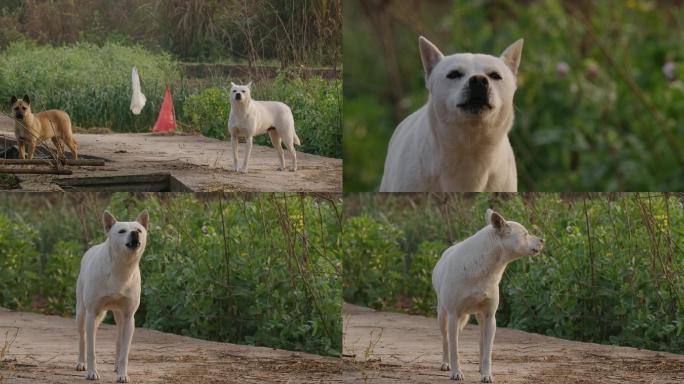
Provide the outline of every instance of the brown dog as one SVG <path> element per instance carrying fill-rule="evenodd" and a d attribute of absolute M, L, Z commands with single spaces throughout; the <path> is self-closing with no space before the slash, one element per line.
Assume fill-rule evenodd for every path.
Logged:
<path fill-rule="evenodd" d="M 18 99 L 13 95 L 11 99 L 12 110 L 15 118 L 15 135 L 19 151 L 19 155 L 21 159 L 25 159 L 25 144 L 28 144 L 28 159 L 32 159 L 37 143 L 51 138 L 56 147 L 60 157 L 65 158 L 63 144 L 69 147 L 72 153 L 74 159 L 78 159 L 77 150 L 77 144 L 73 136 L 71 123 L 69 115 L 63 111 L 59 110 L 50 110 L 33 114 L 31 110 L 30 100 L 28 96 L 24 95 L 23 99 Z"/>

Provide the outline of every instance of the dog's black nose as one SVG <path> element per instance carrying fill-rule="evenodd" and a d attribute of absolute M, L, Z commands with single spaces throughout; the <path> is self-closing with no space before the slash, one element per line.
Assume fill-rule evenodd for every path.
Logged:
<path fill-rule="evenodd" d="M 241 94 L 237 93 L 239 94 L 236 94 L 235 99 L 237 100 L 241 100 Z"/>
<path fill-rule="evenodd" d="M 136 231 L 132 231 L 129 236 L 129 240 L 126 244 L 127 247 L 132 248 L 137 248 L 140 244 L 140 234 Z"/>
<path fill-rule="evenodd" d="M 469 86 L 471 89 L 476 88 L 487 88 L 488 84 L 488 79 L 484 76 L 478 75 L 474 75 L 476 76 L 472 76 L 469 80 Z"/>

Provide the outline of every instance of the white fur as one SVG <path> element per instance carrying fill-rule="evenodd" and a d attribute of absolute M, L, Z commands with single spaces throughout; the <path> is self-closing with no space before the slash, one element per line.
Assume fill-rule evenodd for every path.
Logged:
<path fill-rule="evenodd" d="M 513 100 L 516 89 L 516 77 L 524 41 L 519 40 L 506 49 L 500 58 L 483 54 L 460 53 L 444 57 L 437 47 L 421 36 L 419 42 L 429 96 L 427 103 L 400 123 L 390 140 L 380 192 L 410 192 L 431 191 L 440 192 L 517 191 L 517 175 L 514 155 L 508 137 L 514 118 Z M 469 82 L 473 76 L 485 77 L 488 82 L 488 97 L 489 107 L 477 112 L 468 111 L 463 105 L 468 100 Z M 459 78 L 448 78 L 456 69 L 463 75 Z M 497 80 L 491 76 L 494 72 L 502 78 Z"/>
<path fill-rule="evenodd" d="M 279 170 L 285 170 L 283 144 L 287 147 L 292 159 L 291 171 L 296 171 L 297 167 L 296 153 L 294 145 L 300 145 L 300 141 L 296 134 L 294 120 L 291 110 L 285 103 L 274 101 L 256 101 L 251 98 L 251 81 L 248 85 L 242 86 L 232 83 L 230 98 L 231 109 L 228 121 L 228 127 L 231 137 L 234 159 L 234 169 L 239 172 L 247 173 L 249 159 L 251 155 L 253 136 L 269 133 L 272 143 L 278 154 L 280 162 Z M 238 167 L 238 138 L 243 135 L 246 139 L 246 152 L 242 167 Z"/>
<path fill-rule="evenodd" d="M 145 249 L 149 219 L 148 213 L 145 211 L 140 214 L 135 222 L 119 222 L 108 212 L 103 213 L 103 222 L 107 236 L 106 241 L 90 248 L 83 256 L 77 283 L 77 323 L 79 334 L 79 356 L 76 370 L 81 371 L 87 370 L 86 379 L 91 380 L 100 379 L 96 367 L 95 352 L 96 330 L 109 309 L 113 312 L 117 327 L 115 370 L 119 384 L 131 382 L 128 373 L 128 356 L 135 326 L 134 315 L 140 303 L 141 281 L 139 263 Z M 132 232 L 138 232 L 139 245 L 130 248 L 127 244 L 134 245 Z M 85 361 L 86 352 L 87 343 L 87 366 Z"/>
<path fill-rule="evenodd" d="M 536 254 L 543 249 L 543 239 L 529 235 L 526 229 L 519 223 L 505 220 L 501 215 L 491 210 L 487 210 L 485 227 L 472 236 L 452 246 L 445 251 L 433 270 L 432 280 L 438 301 L 438 320 L 442 334 L 443 350 L 442 370 L 452 369 L 451 380 L 463 380 L 458 358 L 458 335 L 468 321 L 470 314 L 476 314 L 480 328 L 480 366 L 481 382 L 492 383 L 491 359 L 496 323 L 495 315 L 499 301 L 499 283 L 508 263 L 523 256 Z"/>

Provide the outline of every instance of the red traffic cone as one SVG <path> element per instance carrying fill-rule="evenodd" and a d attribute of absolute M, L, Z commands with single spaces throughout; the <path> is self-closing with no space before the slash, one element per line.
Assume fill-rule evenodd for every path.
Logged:
<path fill-rule="evenodd" d="M 172 132 L 176 129 L 175 111 L 173 106 L 172 97 L 168 85 L 167 85 L 163 101 L 159 115 L 158 119 L 155 124 L 152 130 L 153 133 L 167 133 Z"/>

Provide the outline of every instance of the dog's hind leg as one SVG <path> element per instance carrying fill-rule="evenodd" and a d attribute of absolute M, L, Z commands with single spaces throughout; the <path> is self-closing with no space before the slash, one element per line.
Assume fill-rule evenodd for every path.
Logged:
<path fill-rule="evenodd" d="M 282 140 L 278 132 L 274 129 L 269 129 L 268 132 L 272 143 L 278 154 L 279 159 L 280 163 L 279 171 L 285 170 L 284 157 L 284 151 L 282 147 Z"/>
<path fill-rule="evenodd" d="M 61 159 L 66 159 L 64 151 L 64 146 L 60 138 L 56 137 L 54 137 L 51 139 L 56 148 L 58 156 Z"/>
<path fill-rule="evenodd" d="M 492 383 L 493 381 L 491 371 L 491 359 L 494 339 L 496 328 L 496 319 L 494 313 L 485 313 L 483 316 L 483 321 L 480 326 L 482 330 L 483 339 L 482 344 L 483 350 L 481 351 L 482 359 L 480 364 L 481 368 L 480 372 L 481 374 L 481 382 L 486 383 Z"/>
<path fill-rule="evenodd" d="M 73 137 L 65 138 L 65 142 L 67 146 L 68 146 L 72 153 L 72 156 L 74 160 L 78 159 L 77 147 L 77 143 Z"/>
<path fill-rule="evenodd" d="M 291 157 L 292 161 L 292 168 L 289 170 L 293 172 L 297 170 L 297 163 L 296 152 L 293 141 L 293 139 L 290 135 L 285 142 Z"/>
<path fill-rule="evenodd" d="M 451 370 L 450 380 L 464 380 L 464 377 L 460 369 L 458 354 L 458 338 L 465 318 L 465 322 L 467 322 L 467 315 L 465 315 L 449 312 L 447 321 L 448 329 L 449 361 Z"/>
<path fill-rule="evenodd" d="M 446 311 L 440 307 L 438 310 L 438 320 L 441 332 L 442 337 L 443 351 L 442 364 L 440 368 L 441 371 L 447 371 L 450 369 L 449 362 L 449 349 L 448 338 L 447 321 L 448 315 Z"/>
<path fill-rule="evenodd" d="M 77 311 L 76 315 L 77 323 L 77 327 L 79 335 L 79 355 L 76 367 L 76 371 L 85 371 L 86 369 L 85 359 L 86 339 L 85 313 L 85 309 L 77 302 Z"/>

